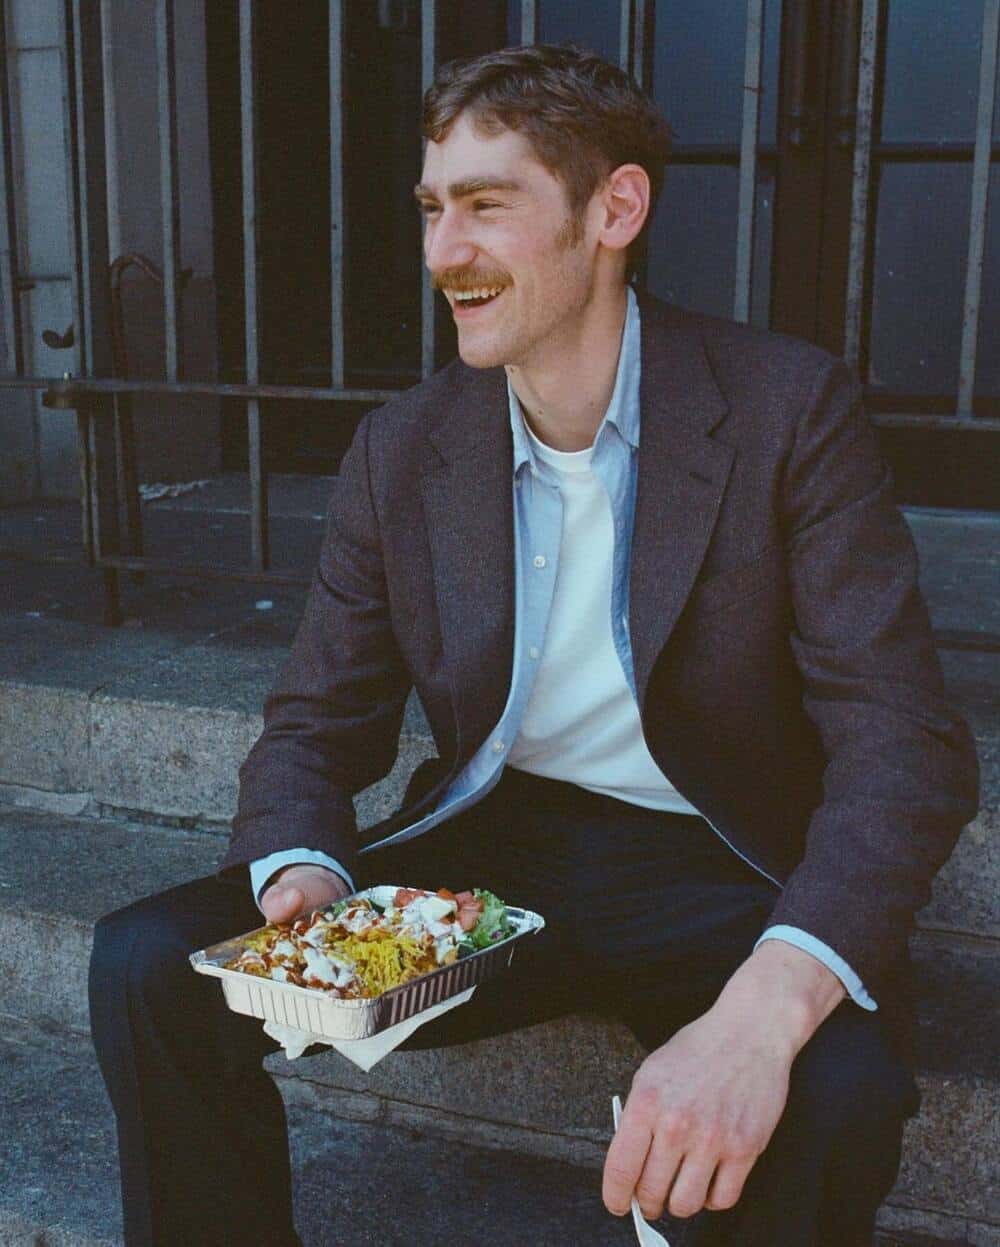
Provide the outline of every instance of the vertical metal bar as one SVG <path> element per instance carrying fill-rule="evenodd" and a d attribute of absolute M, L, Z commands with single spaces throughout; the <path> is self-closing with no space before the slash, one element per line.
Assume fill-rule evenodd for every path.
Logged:
<path fill-rule="evenodd" d="M 113 421 L 111 405 L 104 400 L 86 411 L 81 423 L 88 436 L 88 443 L 83 453 L 82 468 L 85 461 L 90 483 L 90 509 L 93 522 L 93 550 L 99 566 L 103 556 L 119 554 L 119 521 Z M 102 566 L 104 590 L 104 621 L 107 626 L 119 626 L 123 621 L 120 573 L 117 568 Z"/>
<path fill-rule="evenodd" d="M 122 254 L 119 177 L 118 172 L 117 95 L 115 90 L 113 49 L 114 45 L 112 6 L 114 0 L 101 0 L 100 13 L 104 117 L 108 247 L 112 262 Z"/>
<path fill-rule="evenodd" d="M 255 17 L 253 0 L 239 0 L 242 193 L 246 382 L 254 385 L 259 383 L 258 220 L 258 176 L 256 130 L 256 99 L 254 74 Z M 253 569 L 261 571 L 269 567 L 268 483 L 264 472 L 260 404 L 258 399 L 247 399 L 249 469 L 251 500 L 251 552 Z"/>
<path fill-rule="evenodd" d="M 620 0 L 619 13 L 619 67 L 626 72 L 630 72 L 633 50 L 632 46 L 633 38 L 632 0 Z"/>
<path fill-rule="evenodd" d="M 982 39 L 976 137 L 973 164 L 972 199 L 970 219 L 970 235 L 965 288 L 957 412 L 960 417 L 972 417 L 987 213 L 988 206 L 993 120 L 998 80 L 998 47 L 1000 43 L 1000 0 L 985 0 Z"/>
<path fill-rule="evenodd" d="M 645 88 L 647 84 L 647 54 L 648 30 L 652 0 L 634 0 L 632 39 L 632 62 L 631 69 L 632 75 L 641 88 Z"/>
<path fill-rule="evenodd" d="M 750 316 L 756 212 L 756 190 L 764 25 L 764 0 L 748 0 L 743 93 L 743 104 L 739 180 L 736 267 L 734 294 L 734 319 L 746 323 Z"/>
<path fill-rule="evenodd" d="M 77 262 L 80 246 L 77 217 L 77 202 L 82 222 L 87 219 L 87 202 L 86 155 L 82 139 L 82 130 L 73 131 L 73 111 L 82 105 L 82 58 L 80 44 L 79 0 L 73 0 L 70 14 L 63 8 L 59 9 L 61 50 L 60 57 L 66 184 L 68 191 L 66 207 L 71 295 L 77 343 L 70 356 L 72 371 L 77 372 L 82 367 L 89 372 L 89 308 L 91 303 L 90 276 L 86 266 L 80 267 Z M 74 196 L 74 155 L 80 162 L 81 177 Z M 75 84 L 76 99 L 71 102 Z"/>
<path fill-rule="evenodd" d="M 90 265 L 77 263 L 81 242 L 87 238 L 86 226 L 89 220 L 89 199 L 86 173 L 87 159 L 83 105 L 84 72 L 83 30 L 81 25 L 79 0 L 74 0 L 72 7 L 72 25 L 77 127 L 75 136 L 78 176 L 77 199 L 79 204 L 80 230 L 76 229 L 76 207 L 71 189 L 67 208 L 70 220 L 70 250 L 73 275 L 74 318 L 78 327 L 77 348 L 85 375 L 93 376 L 94 354 L 89 312 L 93 304 Z M 95 550 L 95 528 L 91 492 L 92 473 L 89 440 L 89 418 L 81 411 L 77 411 L 78 455 L 80 475 L 81 539 L 88 564 L 93 565 Z M 72 179 L 68 176 L 67 183 L 72 188 Z M 73 168 L 69 161 L 67 171 Z"/>
<path fill-rule="evenodd" d="M 421 310 L 421 370 L 423 379 L 434 373 L 436 358 L 436 334 L 435 327 L 436 305 L 428 268 L 424 265 L 422 271 Z M 422 0 L 421 13 L 421 71 L 422 93 L 426 93 L 433 83 L 436 70 L 437 38 L 437 0 Z"/>
<path fill-rule="evenodd" d="M 345 221 L 343 168 L 344 162 L 343 97 L 344 0 L 329 0 L 329 94 L 330 220 L 331 304 L 331 387 L 344 387 L 344 225 Z"/>
<path fill-rule="evenodd" d="M 111 257 L 119 255 L 120 233 L 113 51 L 111 40 L 113 21 L 109 0 L 102 0 L 99 15 L 91 15 L 90 21 L 100 45 L 102 115 L 100 138 L 104 145 L 104 177 L 105 233 Z M 119 550 L 132 555 L 143 555 L 143 539 L 141 505 L 138 491 L 135 436 L 130 395 L 113 395 L 112 399 L 117 493 L 121 510 L 118 543 Z M 93 304 L 89 265 L 82 267 L 84 287 L 82 313 L 85 375 L 93 375 L 94 359 L 88 317 Z M 79 18 L 80 0 L 74 0 L 77 100 L 77 116 L 83 116 L 83 91 L 82 28 Z M 81 220 L 86 221 L 87 182 L 80 178 Z M 81 169 L 86 168 L 82 126 L 78 131 L 78 157 Z M 133 583 L 143 584 L 144 576 L 139 573 L 132 575 Z M 99 275 L 102 286 L 109 280 L 106 272 Z M 85 429 L 86 423 L 81 417 L 80 428 Z"/>
<path fill-rule="evenodd" d="M 180 228 L 178 174 L 176 84 L 174 45 L 174 0 L 156 0 L 156 40 L 158 79 L 158 123 L 160 150 L 160 180 L 163 244 L 163 291 L 165 322 L 165 380 L 177 381 L 179 377 L 180 342 L 179 293 L 179 236 Z"/>
<path fill-rule="evenodd" d="M 521 0 L 521 44 L 526 45 L 535 45 L 538 41 L 538 0 Z"/>
<path fill-rule="evenodd" d="M 856 136 L 852 180 L 852 198 L 845 320 L 844 349 L 845 357 L 852 367 L 858 368 L 860 356 L 868 234 L 874 113 L 874 93 L 878 54 L 878 21 L 880 0 L 864 0 L 861 23 L 856 120 Z"/>
<path fill-rule="evenodd" d="M 91 490 L 92 468 L 90 457 L 90 420 L 85 410 L 78 409 L 77 414 L 78 446 L 78 458 L 80 482 L 81 517 L 81 537 L 85 558 L 88 566 L 94 567 L 95 555 L 93 513 L 91 502 Z"/>
<path fill-rule="evenodd" d="M 858 28 L 859 0 L 845 0 L 841 7 L 835 10 L 835 38 L 838 42 L 836 100 L 834 108 L 835 142 L 838 147 L 845 149 L 850 148 L 854 142 L 855 116 L 854 112 L 855 80 L 857 72 Z"/>
<path fill-rule="evenodd" d="M 102 46 L 100 8 L 83 0 L 73 0 L 73 26 L 75 57 L 78 225 L 76 265 L 80 268 L 85 369 L 92 376 L 108 376 L 113 372 L 110 317 L 106 158 L 105 154 L 104 79 L 105 59 Z M 95 560 L 121 552 L 121 534 L 113 407 L 107 399 L 90 400 L 77 416 L 81 437 L 81 479 L 84 492 L 83 505 L 89 512 L 90 531 L 84 533 L 85 549 L 89 539 Z M 105 595 L 105 622 L 113 627 L 123 620 L 120 574 L 115 568 L 102 567 Z"/>
<path fill-rule="evenodd" d="M 0 106 L 0 314 L 3 320 L 3 353 L 0 359 L 0 368 L 6 376 L 19 375 L 18 361 L 19 323 L 14 277 L 16 265 L 13 247 L 11 184 L 8 168 L 8 153 L 10 142 L 7 89 L 7 23 L 6 6 L 0 1 Z"/>

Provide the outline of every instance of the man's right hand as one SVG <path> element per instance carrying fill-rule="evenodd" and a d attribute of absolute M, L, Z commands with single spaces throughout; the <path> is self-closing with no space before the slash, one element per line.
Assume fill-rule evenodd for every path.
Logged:
<path fill-rule="evenodd" d="M 267 922 L 287 924 L 304 914 L 309 914 L 349 895 L 351 890 L 343 878 L 326 867 L 314 864 L 303 863 L 289 866 L 280 871 L 262 892 L 260 903 Z"/>

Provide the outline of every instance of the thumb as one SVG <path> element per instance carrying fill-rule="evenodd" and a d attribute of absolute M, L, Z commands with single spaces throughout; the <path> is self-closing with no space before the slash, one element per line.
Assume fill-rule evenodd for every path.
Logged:
<path fill-rule="evenodd" d="M 289 923 L 300 914 L 304 905 L 305 896 L 301 888 L 293 885 L 276 884 L 266 890 L 261 899 L 261 908 L 269 923 Z"/>

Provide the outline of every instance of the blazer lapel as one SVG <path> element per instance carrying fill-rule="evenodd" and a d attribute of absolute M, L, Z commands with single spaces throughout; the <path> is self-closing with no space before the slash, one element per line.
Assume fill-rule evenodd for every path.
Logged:
<path fill-rule="evenodd" d="M 652 668 L 676 623 L 694 583 L 711 538 L 734 457 L 733 449 L 708 437 L 728 408 L 708 365 L 700 334 L 683 314 L 659 304 L 641 300 L 641 417 L 637 493 L 630 576 L 630 628 L 638 701 L 641 710 Z"/>
<path fill-rule="evenodd" d="M 463 368 L 447 416 L 430 435 L 439 458 L 423 472 L 421 487 L 433 567 L 435 595 L 457 727 L 460 759 L 467 760 L 500 718 L 510 688 L 514 624 L 514 566 L 511 437 L 505 375 L 501 368 L 479 372 Z"/>

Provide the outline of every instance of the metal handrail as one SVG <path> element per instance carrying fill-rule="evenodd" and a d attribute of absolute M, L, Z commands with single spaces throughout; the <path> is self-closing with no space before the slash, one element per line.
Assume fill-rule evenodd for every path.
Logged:
<path fill-rule="evenodd" d="M 127 379 L 120 302 L 120 261 L 109 263 L 121 246 L 114 168 L 105 169 L 104 146 L 114 131 L 115 98 L 105 37 L 107 9 L 72 0 L 77 159 L 80 190 L 80 238 L 91 240 L 74 285 L 79 376 L 19 377 L 12 347 L 19 335 L 8 325 L 0 388 L 42 392 L 45 407 L 75 412 L 79 424 L 85 558 L 105 571 L 110 616 L 120 615 L 118 576 L 121 571 L 159 570 L 283 582 L 283 575 L 270 571 L 267 472 L 262 440 L 261 401 L 350 402 L 373 406 L 392 399 L 419 378 L 416 371 L 393 387 L 345 386 L 344 295 L 344 41 L 348 0 L 327 0 L 329 24 L 331 342 L 326 386 L 261 383 L 259 354 L 258 157 L 255 87 L 255 3 L 239 0 L 239 23 L 244 313 L 243 383 L 180 379 L 182 341 L 180 245 L 177 92 L 173 42 L 175 0 L 154 0 L 163 271 L 147 260 L 139 265 L 162 286 L 166 365 L 163 380 Z M 989 170 L 1000 154 L 989 128 L 997 85 L 1000 0 L 985 0 L 976 142 L 935 146 L 883 142 L 875 108 L 885 9 L 879 0 L 846 0 L 840 23 L 836 81 L 838 142 L 855 146 L 845 352 L 854 363 L 863 363 L 875 206 L 868 189 L 879 162 L 913 159 L 951 159 L 974 164 L 974 180 L 958 411 L 921 413 L 918 395 L 900 399 L 909 410 L 871 413 L 875 426 L 1000 433 L 1000 418 L 972 415 Z M 118 514 L 123 486 L 126 503 L 135 493 L 128 469 L 129 395 L 236 399 L 245 403 L 249 459 L 251 568 L 209 568 L 142 558 L 138 512 L 123 534 Z M 742 124 L 739 144 L 675 145 L 672 164 L 737 166 L 740 174 L 733 311 L 738 319 L 749 318 L 753 285 L 754 233 L 758 171 L 771 170 L 779 149 L 759 136 L 765 0 L 745 0 L 746 16 Z M 649 89 L 655 0 L 619 0 L 620 63 Z M 786 104 L 807 140 L 809 120 L 808 44 L 810 4 L 797 2 L 787 8 L 791 70 Z M 419 376 L 431 376 L 439 360 L 434 293 L 425 268 L 422 277 Z M 427 89 L 436 73 L 440 41 L 438 0 L 419 0 L 422 86 Z M 521 38 L 529 44 L 539 38 L 543 8 L 538 0 L 519 0 Z M 15 281 L 10 242 L 0 218 L 0 297 Z M 111 274 L 111 353 L 102 284 Z M 14 318 L 17 300 L 0 298 L 0 317 Z M 0 141 L 0 190 L 7 184 L 3 145 Z M 0 135 L 8 132 L 0 91 Z M 162 421 L 164 416 L 150 411 L 141 418 Z M 105 189 L 114 202 L 105 210 Z"/>
<path fill-rule="evenodd" d="M 19 388 L 50 391 L 53 396 L 63 400 L 44 404 L 56 408 L 72 408 L 76 406 L 69 398 L 125 393 L 162 394 L 182 396 L 201 395 L 222 398 L 250 398 L 383 403 L 395 397 L 408 387 L 389 389 L 340 388 L 286 385 L 220 383 L 208 381 L 196 382 L 173 382 L 154 380 L 72 377 L 0 377 L 0 389 Z"/>
<path fill-rule="evenodd" d="M 345 401 L 374 404 L 387 402 L 403 393 L 407 387 L 392 389 L 343 389 L 314 387 L 204 382 L 176 382 L 73 377 L 55 378 L 24 378 L 0 377 L 0 390 L 22 388 L 45 391 L 42 404 L 53 409 L 78 409 L 96 406 L 101 396 L 119 393 L 133 393 L 177 395 L 202 395 L 221 398 L 303 399 L 313 401 Z M 1000 433 L 1000 418 L 929 412 L 885 412 L 869 411 L 869 420 L 878 427 L 903 427 Z M 153 418 L 152 413 L 144 413 L 143 418 Z"/>

